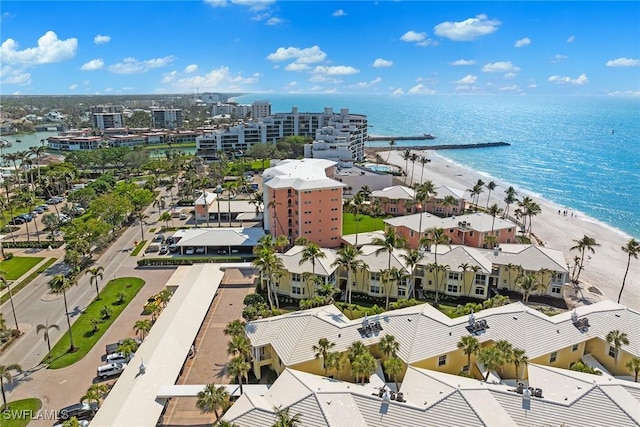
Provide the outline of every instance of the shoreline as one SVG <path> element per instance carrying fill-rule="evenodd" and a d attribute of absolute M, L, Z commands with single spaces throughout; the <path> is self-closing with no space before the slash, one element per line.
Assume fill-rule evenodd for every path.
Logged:
<path fill-rule="evenodd" d="M 569 250 L 575 244 L 573 240 L 579 240 L 585 235 L 595 238 L 598 245 L 589 259 L 585 253 L 585 267 L 580 276 L 581 285 L 585 287 L 596 286 L 609 299 L 616 301 L 619 293 L 629 256 L 620 249 L 632 238 L 626 232 L 587 215 L 575 209 L 560 205 L 535 192 L 512 185 L 518 192 L 518 199 L 525 195 L 530 197 L 540 205 L 542 212 L 533 218 L 533 233 L 548 247 L 561 250 L 568 264 L 573 265 L 573 258 L 580 253 Z M 463 190 L 471 188 L 479 178 L 486 182 L 494 181 L 498 187 L 491 193 L 490 204 L 496 203 L 504 209 L 504 192 L 512 183 L 462 165 L 451 160 L 434 151 L 424 149 L 412 151 L 425 156 L 432 160 L 425 165 L 424 180 L 432 180 L 436 186 L 444 185 Z M 640 310 L 640 261 L 632 260 L 627 277 L 624 291 L 620 303 L 636 310 Z M 404 169 L 405 162 L 401 156 L 401 151 L 392 150 L 389 159 L 389 163 Z M 487 204 L 487 193 L 486 188 L 479 198 L 480 207 Z M 416 167 L 413 172 L 414 182 L 420 179 L 421 167 Z M 558 214 L 558 210 L 567 210 L 567 215 Z"/>

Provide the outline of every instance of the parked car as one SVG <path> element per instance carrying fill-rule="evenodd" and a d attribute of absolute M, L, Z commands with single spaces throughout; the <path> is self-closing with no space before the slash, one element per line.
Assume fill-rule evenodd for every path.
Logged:
<path fill-rule="evenodd" d="M 169 245 L 169 249 L 168 247 L 170 253 L 176 253 L 178 250 L 177 244 L 174 243 Z"/>
<path fill-rule="evenodd" d="M 206 248 L 203 246 L 196 248 L 195 251 L 196 254 L 204 254 L 206 252 Z"/>
<path fill-rule="evenodd" d="M 37 218 L 38 214 L 39 213 L 35 210 L 33 211 L 29 214 L 32 218 Z"/>
<path fill-rule="evenodd" d="M 165 244 L 161 246 L 159 252 L 160 255 L 163 255 L 168 253 L 168 246 Z"/>
<path fill-rule="evenodd" d="M 179 219 L 182 220 L 186 220 L 187 218 L 187 214 L 183 212 L 181 214 L 180 212 Z"/>
<path fill-rule="evenodd" d="M 26 222 L 30 222 L 34 219 L 33 218 L 30 214 L 22 214 L 17 216 L 23 218 Z"/>
<path fill-rule="evenodd" d="M 175 242 L 173 237 L 167 237 L 165 241 L 166 244 L 169 245 L 174 244 Z"/>
<path fill-rule="evenodd" d="M 147 253 L 152 253 L 159 252 L 161 248 L 160 244 L 156 243 L 152 243 L 150 244 L 149 244 L 145 251 Z"/>
<path fill-rule="evenodd" d="M 120 352 L 116 352 L 118 353 L 113 353 L 106 356 L 106 364 L 117 363 L 128 363 L 135 355 L 135 353 L 131 353 L 127 358 L 123 353 Z"/>
<path fill-rule="evenodd" d="M 11 225 L 20 225 L 25 223 L 26 222 L 24 218 L 20 217 L 14 217 L 10 222 Z"/>
<path fill-rule="evenodd" d="M 94 416 L 97 411 L 97 404 L 93 403 L 78 403 L 63 408 L 58 411 L 58 420 L 67 420 L 75 416 L 78 420 L 85 420 L 90 419 Z"/>
<path fill-rule="evenodd" d="M 164 235 L 160 234 L 156 234 L 154 237 L 153 241 L 156 242 L 163 243 L 165 239 Z"/>
<path fill-rule="evenodd" d="M 195 253 L 195 249 L 192 247 L 190 247 L 185 250 L 185 255 L 193 255 Z"/>
<path fill-rule="evenodd" d="M 116 343 L 107 344 L 105 348 L 106 352 L 107 355 L 118 352 L 118 349 L 121 344 L 126 340 L 124 339 L 133 339 L 139 346 L 142 342 L 143 341 L 137 338 L 126 338 L 120 340 Z"/>
<path fill-rule="evenodd" d="M 34 212 L 37 212 L 39 214 L 43 214 L 45 211 L 45 209 L 39 206 L 34 209 Z"/>
<path fill-rule="evenodd" d="M 126 363 L 110 363 L 97 367 L 97 377 L 102 379 L 114 376 L 119 375 L 123 372 L 127 365 Z"/>

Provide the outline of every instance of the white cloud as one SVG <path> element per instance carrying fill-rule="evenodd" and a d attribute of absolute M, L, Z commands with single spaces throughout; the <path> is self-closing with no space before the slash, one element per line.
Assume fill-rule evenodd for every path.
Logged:
<path fill-rule="evenodd" d="M 504 75 L 505 80 L 506 79 L 511 79 L 516 77 L 517 75 L 518 74 L 513 72 L 509 72 Z"/>
<path fill-rule="evenodd" d="M 217 69 L 214 69 L 203 75 L 191 76 L 173 80 L 172 83 L 175 88 L 187 91 L 191 91 L 195 86 L 201 90 L 210 90 L 214 89 L 223 90 L 237 90 L 242 89 L 242 85 L 247 85 L 257 82 L 261 75 L 257 73 L 249 77 L 243 77 L 240 75 L 232 75 L 228 67 L 224 66 Z"/>
<path fill-rule="evenodd" d="M 392 94 L 392 95 L 396 96 L 405 94 L 404 93 L 404 91 L 400 88 L 398 88 L 394 90 Z"/>
<path fill-rule="evenodd" d="M 473 65 L 477 62 L 474 60 L 470 60 L 460 59 L 449 63 L 449 65 L 456 66 L 464 66 Z"/>
<path fill-rule="evenodd" d="M 360 88 L 365 88 L 373 86 L 380 83 L 383 80 L 379 77 L 376 77 L 376 78 L 368 82 L 361 82 L 357 83 L 357 86 Z"/>
<path fill-rule="evenodd" d="M 333 76 L 331 77 L 320 74 L 313 74 L 309 79 L 310 82 L 317 83 L 339 84 L 343 81 Z"/>
<path fill-rule="evenodd" d="M 174 70 L 168 73 L 164 73 L 162 78 L 161 83 L 165 84 L 173 82 L 178 75 L 178 72 Z"/>
<path fill-rule="evenodd" d="M 417 77 L 415 81 L 418 83 L 424 82 L 424 83 L 433 85 L 438 84 L 438 80 L 436 78 L 430 77 Z"/>
<path fill-rule="evenodd" d="M 74 90 L 78 88 L 80 86 L 77 84 L 72 84 L 71 86 L 70 84 L 69 90 Z"/>
<path fill-rule="evenodd" d="M 415 86 L 408 90 L 408 94 L 415 94 L 432 95 L 437 93 L 436 91 L 430 88 L 429 88 L 421 83 L 419 83 L 419 84 Z"/>
<path fill-rule="evenodd" d="M 565 60 L 569 58 L 565 55 L 560 54 L 556 54 L 551 58 L 551 62 L 556 63 L 557 63 Z"/>
<path fill-rule="evenodd" d="M 477 79 L 478 79 L 477 76 L 476 76 L 469 74 L 468 75 L 459 80 L 454 83 L 456 83 L 460 85 L 470 85 L 476 83 Z"/>
<path fill-rule="evenodd" d="M 107 35 L 99 35 L 101 34 L 94 36 L 94 43 L 97 44 L 105 44 L 111 41 L 111 37 Z"/>
<path fill-rule="evenodd" d="M 198 65 L 196 64 L 191 64 L 186 67 L 185 66 L 184 72 L 188 74 L 195 72 L 198 70 Z"/>
<path fill-rule="evenodd" d="M 401 35 L 400 40 L 407 42 L 415 42 L 419 46 L 423 46 L 436 45 L 437 43 L 427 37 L 427 33 L 423 32 L 416 32 L 411 30 Z"/>
<path fill-rule="evenodd" d="M 537 88 L 537 84 L 533 83 L 531 84 L 530 84 L 526 87 L 533 89 Z"/>
<path fill-rule="evenodd" d="M 530 45 L 531 44 L 531 40 L 527 37 L 526 37 L 516 41 L 514 45 L 517 49 L 518 48 Z"/>
<path fill-rule="evenodd" d="M 284 20 L 278 17 L 272 17 L 268 19 L 265 24 L 271 26 L 275 26 L 280 24 L 284 22 Z"/>
<path fill-rule="evenodd" d="M 501 62 L 489 63 L 484 65 L 482 69 L 483 72 L 499 72 L 503 73 L 508 72 L 516 72 L 521 71 L 519 67 L 515 66 L 509 61 L 499 61 Z"/>
<path fill-rule="evenodd" d="M 608 93 L 609 96 L 627 96 L 640 97 L 640 91 L 634 91 L 628 90 L 630 91 L 613 91 Z"/>
<path fill-rule="evenodd" d="M 76 53 L 78 42 L 76 38 L 71 38 L 64 40 L 59 40 L 55 32 L 51 31 L 47 31 L 44 35 L 39 38 L 37 42 L 37 47 L 27 48 L 23 50 L 18 49 L 18 43 L 14 40 L 10 38 L 0 45 L 0 56 L 4 64 L 17 64 L 28 65 L 52 63 L 60 62 L 74 57 Z"/>
<path fill-rule="evenodd" d="M 640 66 L 640 59 L 631 59 L 623 57 L 607 61 L 606 66 L 611 67 L 627 67 Z"/>
<path fill-rule="evenodd" d="M 375 68 L 381 68 L 390 67 L 393 65 L 393 61 L 389 60 L 386 60 L 381 58 L 377 58 L 374 62 L 372 66 Z"/>
<path fill-rule="evenodd" d="M 323 87 L 319 85 L 316 85 L 311 88 L 312 91 L 319 91 L 323 89 Z"/>
<path fill-rule="evenodd" d="M 353 67 L 349 66 L 316 66 L 313 72 L 315 74 L 338 75 L 348 75 L 355 74 L 359 73 L 359 70 Z"/>
<path fill-rule="evenodd" d="M 334 11 L 332 15 L 332 16 L 337 17 L 345 16 L 347 15 L 345 11 L 343 9 L 339 9 L 335 11 Z"/>
<path fill-rule="evenodd" d="M 326 53 L 321 50 L 318 45 L 308 48 L 286 47 L 288 48 L 280 47 L 274 52 L 268 55 L 265 59 L 275 62 L 290 60 L 293 60 L 298 63 L 308 64 L 312 63 L 323 62 L 326 58 Z"/>
<path fill-rule="evenodd" d="M 251 10 L 256 11 L 264 10 L 266 8 L 271 4 L 275 2 L 275 0 L 205 0 L 205 4 L 206 3 L 214 7 L 225 7 L 229 4 L 232 4 L 249 7 Z"/>
<path fill-rule="evenodd" d="M 570 77 L 563 77 L 555 75 L 548 78 L 548 81 L 561 84 L 583 85 L 589 82 L 587 75 L 583 73 L 575 79 L 571 79 Z"/>
<path fill-rule="evenodd" d="M 519 92 L 522 90 L 518 87 L 518 86 L 514 84 L 515 85 L 509 85 L 498 88 L 499 91 Z"/>
<path fill-rule="evenodd" d="M 573 43 L 575 39 L 575 36 L 571 35 L 573 36 L 571 36 L 566 40 L 568 44 L 569 43 Z"/>
<path fill-rule="evenodd" d="M 0 69 L 0 83 L 5 84 L 13 84 L 26 85 L 31 83 L 31 74 L 21 69 L 13 68 L 9 66 L 2 66 Z"/>
<path fill-rule="evenodd" d="M 109 66 L 109 71 L 116 74 L 130 74 L 143 73 L 156 68 L 167 66 L 175 60 L 174 56 L 170 55 L 160 58 L 156 58 L 140 61 L 132 57 L 127 57 L 121 62 Z"/>
<path fill-rule="evenodd" d="M 302 71 L 306 70 L 310 68 L 308 64 L 303 63 L 293 62 L 283 68 L 287 71 Z"/>
<path fill-rule="evenodd" d="M 440 23 L 433 28 L 436 35 L 455 41 L 469 41 L 481 36 L 490 34 L 496 31 L 501 22 L 497 20 L 488 19 L 486 15 L 482 14 L 477 16 L 474 18 L 469 18 L 463 21 L 457 22 L 453 22 L 449 21 Z"/>
<path fill-rule="evenodd" d="M 104 61 L 100 58 L 96 58 L 98 59 L 93 59 L 82 65 L 80 69 L 84 71 L 92 71 L 102 69 L 104 65 Z"/>

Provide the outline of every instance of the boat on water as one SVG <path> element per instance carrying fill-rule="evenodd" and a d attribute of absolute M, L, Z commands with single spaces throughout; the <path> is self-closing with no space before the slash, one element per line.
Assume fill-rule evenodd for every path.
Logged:
<path fill-rule="evenodd" d="M 19 143 L 23 142 L 19 139 L 14 140 L 18 143 Z"/>
<path fill-rule="evenodd" d="M 7 140 L 0 140 L 0 146 L 3 147 L 10 147 L 12 146 L 12 142 Z"/>

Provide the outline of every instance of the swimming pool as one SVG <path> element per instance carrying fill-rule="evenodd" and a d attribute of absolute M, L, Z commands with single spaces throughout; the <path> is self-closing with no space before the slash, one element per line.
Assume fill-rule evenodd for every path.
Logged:
<path fill-rule="evenodd" d="M 364 167 L 370 170 L 377 172 L 391 173 L 392 171 L 392 167 L 387 165 L 377 164 L 365 164 Z"/>

